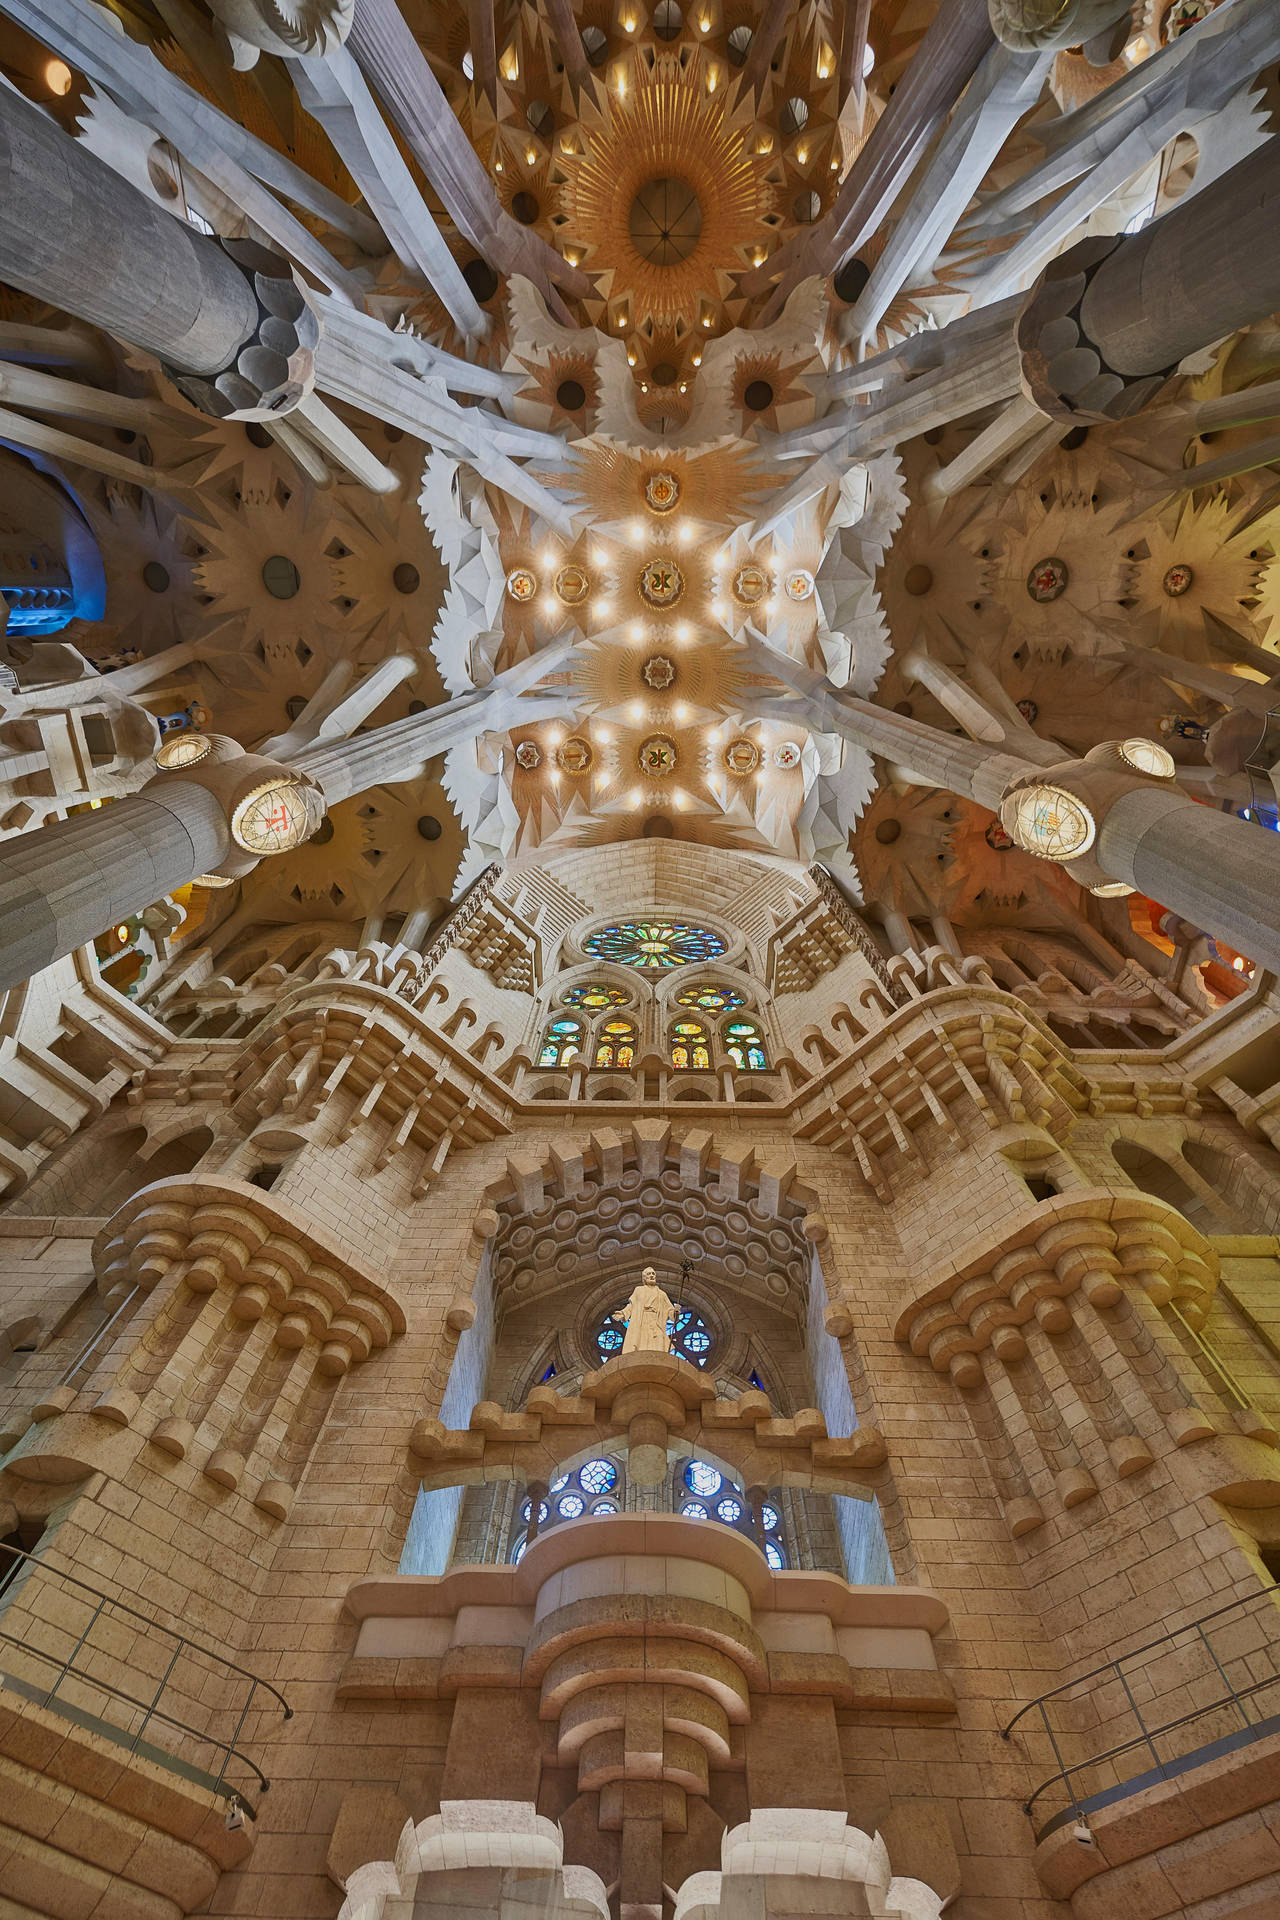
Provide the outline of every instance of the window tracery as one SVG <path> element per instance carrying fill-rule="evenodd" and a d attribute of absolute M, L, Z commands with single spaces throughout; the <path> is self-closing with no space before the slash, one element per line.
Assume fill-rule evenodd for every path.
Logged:
<path fill-rule="evenodd" d="M 610 924 L 589 934 L 583 942 L 583 951 L 590 957 L 650 971 L 703 962 L 723 955 L 727 950 L 724 939 L 709 928 L 680 921 L 639 920 Z"/>
<path fill-rule="evenodd" d="M 676 994 L 676 1005 L 684 1007 L 697 1008 L 707 1012 L 729 1012 L 744 1007 L 747 1003 L 746 996 L 734 988 L 715 983 L 707 982 L 683 988 Z"/>
<path fill-rule="evenodd" d="M 592 981 L 571 986 L 562 996 L 562 1004 L 568 1007 L 579 1008 L 591 1013 L 610 1008 L 622 1007 L 629 1003 L 629 995 L 620 987 L 603 981 Z"/>
<path fill-rule="evenodd" d="M 704 1370 L 715 1346 L 714 1337 L 704 1318 L 692 1307 L 677 1305 L 666 1325 L 673 1352 Z M 595 1338 L 595 1344 L 602 1360 L 607 1360 L 621 1352 L 625 1337 L 624 1324 L 614 1316 L 625 1310 L 626 1301 L 620 1301 L 601 1318 Z"/>

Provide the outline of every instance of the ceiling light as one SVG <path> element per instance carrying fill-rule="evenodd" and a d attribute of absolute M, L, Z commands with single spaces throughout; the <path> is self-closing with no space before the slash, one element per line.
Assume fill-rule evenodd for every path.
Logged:
<path fill-rule="evenodd" d="M 595 731 L 597 740 L 603 744 L 612 744 L 614 736 L 611 729 L 600 725 Z"/>
<path fill-rule="evenodd" d="M 633 723 L 638 724 L 642 722 L 644 717 L 644 711 L 642 703 L 638 702 L 633 702 L 629 709 L 629 718 Z"/>
<path fill-rule="evenodd" d="M 821 80 L 825 81 L 829 78 L 831 69 L 825 61 L 819 61 L 817 68 L 817 77 Z"/>
<path fill-rule="evenodd" d="M 495 171 L 499 173 L 503 172 L 503 164 L 500 159 L 495 162 Z"/>
<path fill-rule="evenodd" d="M 797 158 L 799 163 L 803 165 L 807 162 L 807 148 L 802 147 L 798 151 Z"/>
<path fill-rule="evenodd" d="M 612 602 L 605 598 L 600 600 L 596 603 L 595 610 L 598 616 L 603 617 L 608 617 L 612 612 Z"/>
<path fill-rule="evenodd" d="M 702 354 L 699 352 L 692 355 L 691 364 L 695 367 L 702 365 Z"/>
<path fill-rule="evenodd" d="M 689 544 L 693 537 L 694 529 L 689 523 L 684 523 L 678 528 L 676 537 L 679 544 L 683 546 Z"/>
<path fill-rule="evenodd" d="M 71 70 L 65 62 L 57 58 L 48 60 L 44 69 L 44 81 L 50 92 L 59 97 L 65 96 L 71 89 L 73 78 Z"/>
<path fill-rule="evenodd" d="M 630 630 L 630 638 L 634 641 L 638 641 L 642 640 L 644 631 L 642 623 L 637 622 L 633 624 Z"/>
<path fill-rule="evenodd" d="M 864 78 L 869 77 L 876 64 L 876 57 L 874 47 L 868 42 L 864 47 L 862 62 L 862 73 Z"/>
<path fill-rule="evenodd" d="M 590 553 L 590 563 L 595 567 L 602 567 L 607 564 L 606 556 L 603 550 L 598 547 L 594 547 Z"/>
<path fill-rule="evenodd" d="M 711 22 L 709 17 L 703 16 L 698 23 L 700 33 L 705 33 L 710 30 Z"/>
<path fill-rule="evenodd" d="M 637 357 L 634 351 L 629 351 L 627 355 L 628 364 L 633 367 L 636 365 Z"/>
<path fill-rule="evenodd" d="M 686 703 L 677 703 L 673 709 L 675 720 L 679 723 L 686 723 L 689 717 L 689 709 Z"/>
<path fill-rule="evenodd" d="M 536 164 L 537 156 L 536 151 L 527 149 L 526 156 L 527 165 L 532 166 Z"/>
<path fill-rule="evenodd" d="M 692 630 L 688 623 L 680 623 L 675 630 L 675 634 L 678 641 L 683 642 L 688 642 L 692 637 Z"/>
<path fill-rule="evenodd" d="M 710 611 L 713 617 L 718 620 L 722 620 L 724 616 L 724 606 L 722 602 L 718 600 L 712 600 Z"/>
<path fill-rule="evenodd" d="M 624 18 L 622 23 L 624 31 L 630 33 L 635 31 L 637 22 L 635 16 L 628 16 Z"/>
<path fill-rule="evenodd" d="M 631 790 L 629 798 L 630 805 L 634 809 L 638 809 L 642 803 L 642 791 L 639 787 Z"/>
<path fill-rule="evenodd" d="M 830 171 L 837 171 L 839 167 L 840 163 L 838 156 L 833 156 L 830 163 Z"/>
<path fill-rule="evenodd" d="M 638 520 L 634 520 L 630 525 L 629 532 L 629 536 L 632 541 L 638 542 L 642 540 L 644 536 L 644 523 Z"/>

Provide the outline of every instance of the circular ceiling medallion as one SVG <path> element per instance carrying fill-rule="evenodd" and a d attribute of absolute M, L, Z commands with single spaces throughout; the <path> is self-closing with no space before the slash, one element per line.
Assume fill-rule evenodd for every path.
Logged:
<path fill-rule="evenodd" d="M 641 770 L 651 777 L 664 777 L 674 770 L 677 760 L 677 750 L 674 742 L 668 736 L 654 735 L 642 742 L 638 752 L 638 759 Z"/>
<path fill-rule="evenodd" d="M 648 686 L 656 691 L 664 690 L 672 686 L 676 678 L 676 667 L 668 656 L 659 654 L 651 657 L 645 662 L 641 670 L 642 677 Z"/>
<path fill-rule="evenodd" d="M 670 511 L 675 507 L 680 497 L 680 484 L 675 475 L 668 471 L 662 470 L 650 474 L 644 482 L 644 497 L 647 505 L 653 512 L 664 513 Z"/>
<path fill-rule="evenodd" d="M 573 562 L 559 568 L 554 580 L 555 591 L 562 602 L 567 605 L 578 605 L 586 598 L 590 590 L 590 578 L 582 567 Z"/>
<path fill-rule="evenodd" d="M 758 604 L 768 592 L 771 584 L 769 574 L 757 564 L 750 563 L 738 569 L 733 578 L 732 587 L 733 596 L 741 604 L 751 606 Z"/>
<path fill-rule="evenodd" d="M 519 743 L 515 750 L 515 758 L 518 765 L 525 770 L 533 770 L 540 765 L 542 757 L 540 749 L 533 740 L 524 740 Z"/>
<path fill-rule="evenodd" d="M 291 850 L 307 839 L 323 818 L 323 803 L 319 793 L 298 780 L 282 776 L 276 776 L 244 794 L 236 804 L 230 819 L 231 836 L 237 845 L 251 854 L 267 855 Z"/>
<path fill-rule="evenodd" d="M 506 580 L 506 590 L 509 597 L 520 605 L 526 603 L 533 598 L 537 590 L 537 577 L 529 568 L 519 567 L 509 571 Z"/>
<path fill-rule="evenodd" d="M 1193 569 L 1185 563 L 1175 563 L 1166 570 L 1162 580 L 1163 592 L 1170 597 L 1180 597 L 1187 593 L 1193 583 L 1194 575 Z"/>
<path fill-rule="evenodd" d="M 773 758 L 775 766 L 782 770 L 792 770 L 800 765 L 802 756 L 799 745 L 791 741 L 784 741 L 774 751 Z"/>
<path fill-rule="evenodd" d="M 638 589 L 641 599 L 649 606 L 658 610 L 666 610 L 676 605 L 682 596 L 685 584 L 682 572 L 673 560 L 665 558 L 652 558 L 643 565 L 638 578 Z"/>
<path fill-rule="evenodd" d="M 788 598 L 795 602 L 805 602 L 813 596 L 815 588 L 814 575 L 806 569 L 796 568 L 785 572 L 783 579 L 783 589 Z"/>
<path fill-rule="evenodd" d="M 1036 782 L 1015 792 L 1001 804 L 1001 821 L 1019 847 L 1043 858 L 1069 860 L 1087 851 L 1096 837 L 1096 823 L 1091 813 L 1078 798 L 1064 789 L 1046 782 Z"/>
<path fill-rule="evenodd" d="M 1120 755 L 1126 764 L 1136 771 L 1156 778 L 1172 778 L 1176 771 L 1176 763 L 1167 749 L 1156 742 L 1142 736 L 1127 737 L 1119 746 Z"/>
<path fill-rule="evenodd" d="M 729 771 L 739 776 L 744 776 L 754 771 L 759 766 L 761 757 L 760 751 L 756 743 L 743 735 L 729 743 L 724 752 L 724 762 Z"/>
<path fill-rule="evenodd" d="M 572 775 L 578 775 L 585 772 L 591 767 L 594 757 L 593 750 L 589 742 L 580 736 L 573 736 L 564 742 L 557 752 L 557 763 L 562 770 Z"/>
<path fill-rule="evenodd" d="M 194 764 L 202 760 L 210 753 L 212 743 L 207 737 L 197 733 L 184 731 L 165 741 L 158 749 L 155 755 L 156 764 L 163 769 L 170 770 Z"/>
<path fill-rule="evenodd" d="M 1069 574 L 1066 564 L 1058 557 L 1048 557 L 1034 564 L 1026 579 L 1026 589 L 1030 597 L 1038 603 L 1048 603 L 1054 601 L 1064 593 L 1069 582 Z"/>
<path fill-rule="evenodd" d="M 629 211 L 629 228 L 632 244 L 642 258 L 657 266 L 674 266 L 687 259 L 696 246 L 702 232 L 702 209 L 696 194 L 687 182 L 672 175 L 649 180 L 636 194 Z"/>

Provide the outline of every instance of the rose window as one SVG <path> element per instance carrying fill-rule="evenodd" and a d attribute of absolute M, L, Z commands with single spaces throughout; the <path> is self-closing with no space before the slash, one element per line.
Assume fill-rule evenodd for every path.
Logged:
<path fill-rule="evenodd" d="M 582 946 L 589 957 L 653 971 L 716 959 L 726 952 L 726 944 L 720 936 L 709 929 L 691 923 L 640 921 L 613 924 L 599 929 L 587 936 Z"/>
<path fill-rule="evenodd" d="M 699 1368 L 705 1368 L 714 1343 L 712 1333 L 702 1316 L 690 1308 L 678 1305 L 666 1325 L 672 1351 Z M 597 1331 L 595 1343 L 602 1358 L 606 1361 L 622 1351 L 625 1338 L 625 1326 L 613 1316 L 625 1310 L 625 1302 L 620 1302 L 604 1318 Z"/>

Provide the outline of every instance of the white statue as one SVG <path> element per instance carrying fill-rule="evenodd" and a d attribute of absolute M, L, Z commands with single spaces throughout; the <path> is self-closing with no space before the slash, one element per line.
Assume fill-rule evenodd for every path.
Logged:
<path fill-rule="evenodd" d="M 641 1281 L 633 1290 L 625 1308 L 613 1314 L 612 1318 L 623 1323 L 627 1329 L 622 1354 L 640 1351 L 667 1353 L 672 1350 L 668 1326 L 675 1316 L 676 1307 L 658 1284 L 655 1268 L 645 1267 Z"/>

